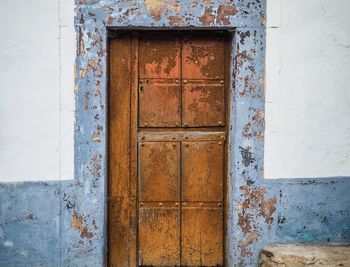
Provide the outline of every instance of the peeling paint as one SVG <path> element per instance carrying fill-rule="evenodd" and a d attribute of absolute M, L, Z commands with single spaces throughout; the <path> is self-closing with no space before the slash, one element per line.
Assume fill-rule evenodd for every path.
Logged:
<path fill-rule="evenodd" d="M 96 134 L 92 136 L 92 141 L 97 142 L 101 142 L 101 139 L 99 135 L 97 134 Z"/>
<path fill-rule="evenodd" d="M 162 16 L 166 15 L 170 13 L 179 13 L 180 11 L 180 7 L 176 1 L 156 0 L 145 0 L 145 5 L 148 12 L 150 16 L 154 18 L 157 21 L 161 20 Z"/>
<path fill-rule="evenodd" d="M 101 165 L 102 156 L 103 155 L 95 153 L 97 154 L 94 154 L 90 162 L 91 162 L 92 168 L 92 173 L 95 178 L 97 178 L 101 177 L 101 170 L 102 166 Z"/>
<path fill-rule="evenodd" d="M 239 245 L 240 253 L 241 255 L 246 257 L 247 256 L 252 256 L 252 252 L 250 251 L 249 246 L 253 244 L 257 239 L 258 241 L 259 235 L 257 231 L 253 231 L 250 235 L 241 241 L 240 241 Z M 239 263 L 239 266 L 244 266 L 243 263 L 242 259 Z"/>
<path fill-rule="evenodd" d="M 234 6 L 230 5 L 225 5 L 221 4 L 218 8 L 216 22 L 219 25 L 224 25 L 226 26 L 230 24 L 230 22 L 229 17 L 232 16 L 236 15 L 238 11 L 237 10 Z"/>
<path fill-rule="evenodd" d="M 261 225 L 259 217 L 263 218 L 264 222 L 265 222 L 269 229 L 271 229 L 274 219 L 273 215 L 276 210 L 276 196 L 266 199 L 267 193 L 267 189 L 249 186 L 241 186 L 240 189 L 241 190 L 240 205 L 238 209 L 238 225 L 241 229 L 243 233 L 243 239 L 239 243 L 240 255 L 243 257 L 249 257 L 253 255 L 253 250 L 252 245 L 259 240 L 260 236 L 259 232 L 263 231 L 260 225 Z"/>
<path fill-rule="evenodd" d="M 255 158 L 252 157 L 252 155 L 251 148 L 249 147 L 245 148 L 241 147 L 239 147 L 241 154 L 242 158 L 242 162 L 245 167 L 247 167 L 255 162 Z"/>
<path fill-rule="evenodd" d="M 250 108 L 249 111 L 249 117 L 250 119 L 248 123 L 244 125 L 243 129 L 242 130 L 242 136 L 246 138 L 263 138 L 264 136 L 264 111 L 261 109 L 257 110 L 256 108 Z"/>
<path fill-rule="evenodd" d="M 212 7 L 208 7 L 210 8 L 206 8 L 204 13 L 199 19 L 203 26 L 208 26 L 212 24 L 213 24 L 213 23 L 215 19 L 215 14 L 214 16 Z"/>
<path fill-rule="evenodd" d="M 184 25 L 184 23 L 183 19 L 179 16 L 169 16 L 169 24 L 172 26 L 180 26 Z"/>
<path fill-rule="evenodd" d="M 78 214 L 74 211 L 72 216 L 71 225 L 74 230 L 76 230 L 80 231 L 80 238 L 89 238 L 89 239 L 93 238 L 94 234 L 93 233 L 89 231 L 88 227 L 86 225 L 86 219 L 82 216 Z"/>
<path fill-rule="evenodd" d="M 227 1 L 176 1 L 156 0 L 134 1 L 110 1 L 78 0 L 76 8 L 77 54 L 76 65 L 76 95 L 75 168 L 76 172 L 74 180 L 49 183 L 0 184 L 0 265 L 6 266 L 17 265 L 72 266 L 84 266 L 88 261 L 90 266 L 105 266 L 106 204 L 107 168 L 106 164 L 107 94 L 107 26 L 128 29 L 133 27 L 164 28 L 179 27 L 185 29 L 200 29 L 220 26 L 222 30 L 236 28 L 233 46 L 233 72 L 232 111 L 229 152 L 231 160 L 229 164 L 227 246 L 227 266 L 256 266 L 259 251 L 266 243 L 279 242 L 350 242 L 350 201 L 348 191 L 350 180 L 345 178 L 326 178 L 316 181 L 307 179 L 279 181 L 268 181 L 263 178 L 264 84 L 265 16 L 266 1 L 245 0 Z M 13 242 L 13 247 L 2 245 L 8 240 Z"/>
<path fill-rule="evenodd" d="M 241 204 L 242 212 L 238 214 L 242 223 L 238 224 L 241 226 L 243 233 L 248 233 L 252 227 L 250 224 L 254 219 L 255 215 L 252 217 L 247 211 L 251 210 L 255 214 L 258 216 L 262 216 L 267 224 L 271 225 L 274 219 L 272 216 L 276 209 L 275 204 L 276 206 L 276 197 L 273 197 L 266 200 L 264 199 L 268 191 L 264 188 L 253 188 L 249 186 L 241 186 L 239 189 L 243 191 L 241 196 L 242 200 Z"/>

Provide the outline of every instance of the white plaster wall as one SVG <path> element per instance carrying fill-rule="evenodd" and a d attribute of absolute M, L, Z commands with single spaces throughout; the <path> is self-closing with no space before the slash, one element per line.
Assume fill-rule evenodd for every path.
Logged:
<path fill-rule="evenodd" d="M 33 181 L 44 180 L 73 179 L 74 167 L 74 145 L 73 141 L 74 131 L 74 67 L 75 51 L 74 14 L 74 0 L 37 0 L 15 1 L 0 0 L 0 106 L 0 182 Z"/>
<path fill-rule="evenodd" d="M 266 92 L 265 166 L 265 178 L 329 177 L 334 176 L 350 176 L 350 0 L 268 0 L 267 17 Z"/>

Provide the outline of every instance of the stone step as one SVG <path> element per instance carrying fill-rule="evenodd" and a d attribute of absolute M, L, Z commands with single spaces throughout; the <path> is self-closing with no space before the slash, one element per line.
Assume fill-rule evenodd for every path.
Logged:
<path fill-rule="evenodd" d="M 314 245 L 292 244 L 275 244 L 264 247 L 260 253 L 259 266 L 264 267 L 287 267 L 310 266 L 343 266 L 350 267 L 350 245 L 340 245 L 336 244 L 328 245 Z"/>

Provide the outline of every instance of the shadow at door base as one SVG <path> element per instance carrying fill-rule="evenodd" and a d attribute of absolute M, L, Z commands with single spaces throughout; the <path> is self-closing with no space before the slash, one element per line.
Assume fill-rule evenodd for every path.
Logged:
<path fill-rule="evenodd" d="M 201 265 L 197 266 L 183 265 L 178 266 L 174 265 L 175 266 L 166 266 L 169 267 L 223 267 L 223 265 L 215 265 L 211 266 Z M 141 265 L 138 267 L 160 267 L 162 266 L 150 265 Z"/>

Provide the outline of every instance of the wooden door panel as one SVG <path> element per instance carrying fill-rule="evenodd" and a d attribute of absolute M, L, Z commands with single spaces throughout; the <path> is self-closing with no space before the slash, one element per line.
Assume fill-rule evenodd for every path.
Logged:
<path fill-rule="evenodd" d="M 223 142 L 221 141 L 200 141 L 194 142 L 182 142 L 182 167 L 183 171 L 182 178 L 182 200 L 192 202 L 192 201 L 213 202 L 222 202 L 223 198 Z"/>
<path fill-rule="evenodd" d="M 141 203 L 142 207 L 140 207 L 139 218 L 139 266 L 180 266 L 180 210 L 178 206 L 173 207 L 169 206 L 159 207 L 144 207 L 146 204 Z"/>
<path fill-rule="evenodd" d="M 183 79 L 224 79 L 225 62 L 224 43 L 222 38 L 218 37 L 211 38 L 199 37 L 192 38 L 188 38 L 183 41 L 183 47 L 182 60 L 183 64 L 182 71 L 182 75 Z"/>
<path fill-rule="evenodd" d="M 183 84 L 182 104 L 182 120 L 184 126 L 192 127 L 224 126 L 225 122 L 225 91 L 223 82 L 217 81 L 190 80 Z"/>
<path fill-rule="evenodd" d="M 215 204 L 211 206 L 203 207 L 196 205 L 188 206 L 188 205 L 183 208 L 182 215 L 182 227 L 181 232 L 182 246 L 181 244 L 182 255 L 181 262 L 183 266 L 223 266 L 223 231 L 222 208 L 217 206 L 221 204 Z"/>
<path fill-rule="evenodd" d="M 130 90 L 131 78 L 130 80 L 131 64 L 131 37 L 128 35 L 121 35 L 111 41 L 110 46 L 110 67 L 111 71 L 110 76 L 109 103 L 111 107 L 109 114 L 110 123 L 109 136 L 110 143 L 114 145 L 110 147 L 109 154 L 109 201 L 108 210 L 109 216 L 108 220 L 109 228 L 109 262 L 111 266 L 125 266 L 130 262 L 136 260 L 133 259 L 129 241 L 132 237 L 134 228 L 130 227 L 130 201 L 129 194 L 130 172 L 129 166 L 130 158 L 130 110 L 130 101 L 131 97 Z"/>
<path fill-rule="evenodd" d="M 140 201 L 174 201 L 172 202 L 180 201 L 180 142 L 139 142 L 139 197 Z"/>
<path fill-rule="evenodd" d="M 140 80 L 139 91 L 139 127 L 175 127 L 181 125 L 181 88 L 178 80 L 150 79 Z"/>
<path fill-rule="evenodd" d="M 177 37 L 173 35 L 169 36 L 161 33 L 154 33 L 146 36 L 144 35 L 140 38 L 139 45 L 139 60 L 140 78 L 180 78 L 180 42 Z"/>
<path fill-rule="evenodd" d="M 109 260 L 109 266 L 224 266 L 224 227 L 225 137 L 227 133 L 227 118 L 226 109 L 228 93 L 226 86 L 228 84 L 226 63 L 227 47 L 222 33 L 211 33 L 186 35 L 172 34 L 168 32 L 140 32 L 119 35 L 110 42 L 110 98 L 109 107 L 110 129 L 109 180 Z"/>

